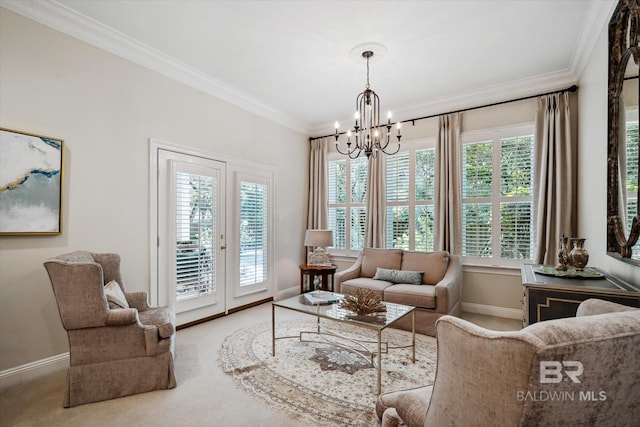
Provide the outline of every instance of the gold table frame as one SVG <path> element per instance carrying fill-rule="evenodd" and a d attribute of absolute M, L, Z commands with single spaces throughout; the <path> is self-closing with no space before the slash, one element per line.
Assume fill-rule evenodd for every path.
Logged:
<path fill-rule="evenodd" d="M 372 364 L 377 367 L 377 394 L 381 395 L 381 383 L 382 353 L 386 353 L 390 349 L 412 347 L 412 363 L 415 363 L 415 307 L 393 303 L 383 302 L 387 308 L 384 320 L 381 322 L 372 317 L 372 321 L 364 321 L 361 316 L 355 320 L 349 311 L 339 308 L 337 303 L 325 305 L 312 305 L 305 302 L 304 296 L 300 295 L 281 300 L 272 302 L 272 357 L 276 356 L 276 340 L 281 339 L 302 338 L 303 334 L 329 335 L 350 341 L 371 353 Z M 316 331 L 301 331 L 299 335 L 276 337 L 275 324 L 275 317 L 276 307 L 282 308 L 310 315 L 316 317 Z M 412 337 L 410 345 L 402 346 L 390 346 L 384 341 L 385 350 L 383 351 L 382 331 L 400 319 L 410 314 L 412 315 Z M 373 330 L 376 334 L 376 341 L 363 341 L 351 339 L 329 331 L 319 324 L 322 319 L 345 323 L 368 330 Z M 373 353 L 361 342 L 376 343 L 376 349 Z M 352 349 L 362 356 L 367 357 L 357 349 Z M 376 364 L 373 360 L 374 354 L 377 359 Z M 338 298 L 343 296 L 337 293 Z"/>

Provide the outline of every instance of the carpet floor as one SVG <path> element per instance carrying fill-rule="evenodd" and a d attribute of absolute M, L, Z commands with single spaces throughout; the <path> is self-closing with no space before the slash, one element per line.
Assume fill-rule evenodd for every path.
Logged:
<path fill-rule="evenodd" d="M 237 384 L 270 405 L 309 425 L 371 426 L 378 422 L 374 409 L 377 396 L 377 368 L 371 364 L 372 351 L 376 348 L 374 331 L 326 320 L 323 324 L 329 331 L 349 340 L 332 336 L 307 334 L 300 340 L 300 331 L 314 331 L 315 322 L 310 318 L 302 320 L 278 322 L 276 326 L 276 337 L 290 337 L 276 340 L 276 355 L 272 357 L 272 331 L 270 322 L 251 326 L 234 332 L 225 339 L 220 351 L 220 359 L 223 370 L 233 376 Z M 382 356 L 381 384 L 383 391 L 413 388 L 432 384 L 436 366 L 436 339 L 416 334 L 416 363 L 411 362 L 411 348 L 392 348 L 410 345 L 411 333 L 390 328 L 383 331 L 382 340 L 391 347 Z M 363 347 L 357 346 L 358 352 L 354 351 L 354 342 L 366 342 Z"/>

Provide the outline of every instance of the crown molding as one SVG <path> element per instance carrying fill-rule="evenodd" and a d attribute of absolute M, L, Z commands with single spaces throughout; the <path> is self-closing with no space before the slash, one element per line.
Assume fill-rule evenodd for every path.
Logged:
<path fill-rule="evenodd" d="M 601 34 L 607 27 L 609 21 L 618 3 L 618 0 L 607 0 L 605 1 L 591 1 L 574 51 L 572 57 L 570 68 L 572 74 L 576 76 L 581 75 L 592 53 L 596 43 Z"/>
<path fill-rule="evenodd" d="M 565 89 L 573 85 L 577 84 L 578 78 L 568 70 L 555 72 L 487 87 L 434 99 L 424 103 L 402 106 L 393 109 L 394 117 L 403 122 L 409 122 L 413 119 L 434 115 L 439 115 L 465 109 L 471 109 L 485 105 L 517 99 L 523 97 L 534 96 L 541 93 Z M 329 135 L 334 133 L 336 129 L 326 126 L 322 126 L 312 129 L 311 135 Z M 342 119 L 342 122 L 351 123 L 352 117 Z"/>
<path fill-rule="evenodd" d="M 289 115 L 260 101 L 246 93 L 213 77 L 199 71 L 179 61 L 86 16 L 78 13 L 55 1 L 13 0 L 2 0 L 0 6 L 56 30 L 125 59 L 208 94 L 221 99 L 235 106 L 270 120 L 298 132 L 309 134 L 309 127 Z"/>

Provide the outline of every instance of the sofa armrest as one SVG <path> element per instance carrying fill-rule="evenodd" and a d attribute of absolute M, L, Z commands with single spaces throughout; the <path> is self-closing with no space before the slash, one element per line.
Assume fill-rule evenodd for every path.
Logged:
<path fill-rule="evenodd" d="M 448 314 L 461 299 L 462 295 L 462 268 L 461 257 L 458 255 L 450 255 L 447 270 L 442 280 L 436 284 L 435 288 L 436 292 L 436 313 Z"/>
<path fill-rule="evenodd" d="M 143 291 L 137 292 L 125 292 L 125 296 L 130 307 L 136 309 L 140 311 L 146 311 L 151 308 L 147 302 L 147 292 Z"/>
<path fill-rule="evenodd" d="M 117 308 L 119 309 L 109 309 L 108 316 L 106 322 L 106 326 L 119 326 L 140 323 L 138 317 L 138 312 L 135 308 L 123 309 Z"/>
<path fill-rule="evenodd" d="M 637 308 L 627 306 L 609 301 L 592 298 L 584 301 L 579 305 L 576 313 L 576 317 L 586 316 L 625 311 L 637 310 Z"/>
<path fill-rule="evenodd" d="M 360 277 L 360 274 L 362 262 L 362 251 L 352 266 L 347 269 L 343 270 L 334 274 L 334 288 L 335 292 L 340 293 L 341 291 L 341 282 L 359 277 Z"/>

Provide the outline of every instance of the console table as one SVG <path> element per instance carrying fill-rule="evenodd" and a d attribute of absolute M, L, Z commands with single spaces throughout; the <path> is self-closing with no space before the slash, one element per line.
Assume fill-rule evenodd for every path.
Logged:
<path fill-rule="evenodd" d="M 313 287 L 313 280 L 315 276 L 320 276 L 322 280 L 321 285 L 321 289 L 334 292 L 334 275 L 337 269 L 337 265 L 328 265 L 326 266 L 302 264 L 299 265 L 300 273 L 300 293 L 305 292 L 304 287 L 304 276 L 308 275 L 308 291 L 314 290 Z M 331 286 L 329 287 L 329 277 L 331 280 Z"/>
<path fill-rule="evenodd" d="M 524 264 L 521 269 L 523 288 L 523 307 L 524 311 L 523 326 L 540 321 L 575 316 L 579 304 L 583 301 L 590 298 L 597 298 L 614 302 L 633 307 L 640 307 L 640 288 L 596 268 L 591 269 L 602 274 L 603 278 L 566 278 L 550 276 L 537 273 L 536 269 L 543 266 L 532 264 Z"/>

